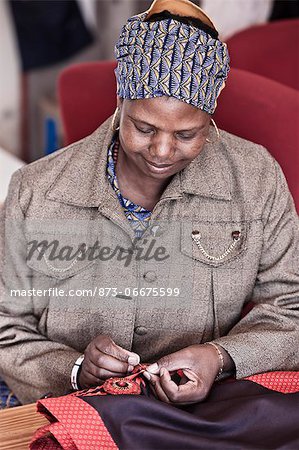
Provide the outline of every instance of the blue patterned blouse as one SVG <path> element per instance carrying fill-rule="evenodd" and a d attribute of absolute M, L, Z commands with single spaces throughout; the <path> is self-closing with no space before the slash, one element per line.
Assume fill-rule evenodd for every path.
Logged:
<path fill-rule="evenodd" d="M 151 215 L 151 211 L 146 209 L 141 206 L 137 205 L 124 197 L 122 195 L 119 188 L 115 170 L 115 164 L 117 156 L 116 147 L 118 147 L 118 136 L 116 135 L 113 140 L 108 150 L 107 169 L 107 176 L 110 183 L 115 192 L 124 211 L 125 215 L 129 221 L 135 232 L 135 236 L 140 238 L 148 227 Z"/>

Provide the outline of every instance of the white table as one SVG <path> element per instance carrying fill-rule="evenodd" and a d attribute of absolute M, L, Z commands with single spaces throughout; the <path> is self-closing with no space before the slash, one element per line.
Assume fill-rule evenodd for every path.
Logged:
<path fill-rule="evenodd" d="M 25 163 L 13 155 L 6 151 L 0 147 L 0 204 L 3 203 L 6 197 L 11 176 L 17 170 L 25 164 Z"/>

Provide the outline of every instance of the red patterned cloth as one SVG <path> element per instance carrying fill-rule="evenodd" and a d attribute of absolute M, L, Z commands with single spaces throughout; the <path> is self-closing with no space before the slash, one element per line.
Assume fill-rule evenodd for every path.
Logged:
<path fill-rule="evenodd" d="M 37 431 L 30 445 L 30 450 L 57 450 L 62 448 L 65 450 L 89 450 L 93 449 L 110 450 L 116 450 L 118 449 L 97 411 L 89 405 L 73 395 L 69 395 L 56 398 L 50 398 L 38 401 L 37 407 L 39 412 L 45 415 L 52 423 L 41 428 Z M 49 438 L 49 432 L 53 435 Z"/>
<path fill-rule="evenodd" d="M 258 374 L 244 378 L 245 379 L 259 384 L 271 390 L 286 394 L 291 393 L 299 392 L 299 372 L 286 372 L 279 371 L 275 372 L 270 372 Z"/>
<path fill-rule="evenodd" d="M 239 381 L 233 380 L 215 383 L 207 400 L 202 403 L 186 406 L 185 411 L 152 398 L 148 391 L 148 385 L 141 375 L 147 366 L 141 365 L 136 367 L 132 375 L 122 378 L 110 378 L 100 386 L 76 392 L 62 397 L 38 400 L 37 409 L 51 422 L 37 431 L 30 444 L 30 450 L 116 450 L 120 448 L 124 450 L 140 449 L 142 444 L 143 450 L 153 449 L 162 443 L 164 448 L 182 449 L 182 445 L 191 450 L 202 448 L 206 450 L 222 449 L 225 441 L 228 448 L 234 448 L 235 442 L 241 442 L 244 449 L 253 448 L 259 443 L 259 438 L 269 442 L 269 449 L 294 448 L 299 442 L 297 427 L 299 416 L 298 406 L 299 382 L 299 372 L 272 372 L 254 375 Z M 272 413 L 275 408 L 275 415 L 268 424 L 259 429 L 263 436 L 252 432 L 265 415 Z M 242 427 L 245 419 L 249 425 L 247 431 Z M 273 438 L 276 446 L 271 448 Z M 180 429 L 180 439 L 176 432 Z M 215 435 L 219 441 L 216 446 Z M 287 417 L 292 417 L 291 421 L 287 421 Z M 227 414 L 223 413 L 226 407 Z M 286 442 L 290 447 L 285 447 Z"/>
<path fill-rule="evenodd" d="M 65 428 L 58 422 L 46 425 L 40 428 L 36 433 L 34 437 L 34 445 L 32 445 L 32 448 L 37 448 L 40 450 L 61 450 L 62 447 L 65 450 L 77 450 L 77 448 L 74 444 L 72 439 Z"/>
<path fill-rule="evenodd" d="M 103 385 L 75 392 L 71 394 L 57 398 L 49 398 L 37 401 L 37 411 L 44 414 L 51 423 L 39 429 L 34 436 L 30 445 L 30 450 L 42 450 L 44 449 L 55 450 L 61 449 L 66 450 L 89 450 L 93 449 L 110 450 L 114 450 L 118 449 L 103 421 L 95 409 L 87 403 L 80 400 L 80 397 L 94 397 L 110 395 L 139 395 L 141 392 L 141 386 L 145 386 L 145 381 L 139 376 L 144 372 L 146 365 L 139 364 L 134 370 L 131 375 L 123 378 L 116 377 L 107 379 Z"/>

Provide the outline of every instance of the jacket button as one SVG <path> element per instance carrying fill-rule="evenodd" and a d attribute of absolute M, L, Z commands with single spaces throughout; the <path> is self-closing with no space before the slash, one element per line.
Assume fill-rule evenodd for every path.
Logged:
<path fill-rule="evenodd" d="M 147 328 L 142 326 L 137 326 L 134 330 L 135 333 L 141 336 L 145 335 L 146 333 L 147 335 Z"/>
<path fill-rule="evenodd" d="M 155 272 L 153 271 L 149 271 L 145 273 L 144 273 L 143 277 L 146 281 L 150 282 L 154 282 L 157 278 L 157 276 Z"/>

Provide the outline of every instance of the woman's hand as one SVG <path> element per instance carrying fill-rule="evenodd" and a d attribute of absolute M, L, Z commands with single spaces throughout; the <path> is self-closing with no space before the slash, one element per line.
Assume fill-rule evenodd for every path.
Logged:
<path fill-rule="evenodd" d="M 128 351 L 117 345 L 114 342 L 108 335 L 99 335 L 93 339 L 87 347 L 84 354 L 84 360 L 81 367 L 78 381 L 81 388 L 85 388 L 97 385 L 104 380 L 110 377 L 123 376 L 132 371 L 135 365 L 139 364 L 140 360 L 139 356 L 135 353 Z"/>
<path fill-rule="evenodd" d="M 163 357 L 154 364 L 150 365 L 144 375 L 149 379 L 156 395 L 160 400 L 168 403 L 183 404 L 187 404 L 201 401 L 205 399 L 209 392 L 222 365 L 222 364 L 216 349 L 211 345 L 191 345 L 191 346 Z M 220 349 L 224 359 L 224 370 L 230 370 L 233 366 L 233 362 L 224 349 Z M 181 380 L 179 385 L 172 381 L 170 372 L 178 370 L 179 369 L 183 370 L 184 376 Z"/>

